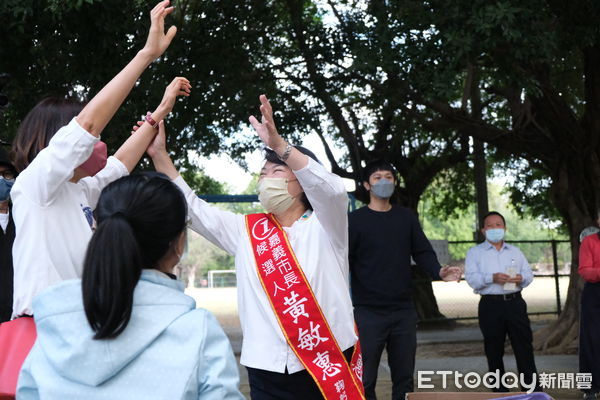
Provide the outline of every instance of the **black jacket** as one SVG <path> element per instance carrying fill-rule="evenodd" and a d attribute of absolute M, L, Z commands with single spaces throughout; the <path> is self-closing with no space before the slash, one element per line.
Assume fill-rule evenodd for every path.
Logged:
<path fill-rule="evenodd" d="M 9 208 L 9 222 L 5 231 L 0 228 L 0 323 L 10 320 L 12 312 L 13 296 L 13 272 L 12 249 L 15 236 L 15 226 L 12 217 L 12 208 Z"/>

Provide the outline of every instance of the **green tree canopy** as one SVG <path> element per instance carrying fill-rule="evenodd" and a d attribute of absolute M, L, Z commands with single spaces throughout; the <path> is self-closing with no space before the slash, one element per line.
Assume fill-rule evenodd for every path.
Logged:
<path fill-rule="evenodd" d="M 129 97 L 105 131 L 103 138 L 113 152 L 128 135 L 131 127 L 141 115 L 157 106 L 167 85 L 176 76 L 185 76 L 194 84 L 193 95 L 176 105 L 168 121 L 169 147 L 178 163 L 187 164 L 187 151 L 192 150 L 206 155 L 226 149 L 234 158 L 257 145 L 255 136 L 237 138 L 234 142 L 226 140 L 245 124 L 249 115 L 257 112 L 259 93 L 273 93 L 275 80 L 270 69 L 257 68 L 252 58 L 257 46 L 261 47 L 266 21 L 263 15 L 266 5 L 259 1 L 214 2 L 181 0 L 167 22 L 178 26 L 178 35 L 165 54 L 144 73 Z M 149 26 L 149 11 L 153 4 L 144 1 L 86 0 L 60 2 L 56 0 L 8 0 L 0 3 L 0 35 L 2 42 L 0 49 L 0 72 L 10 73 L 11 79 L 5 89 L 11 103 L 0 123 L 0 138 L 11 140 L 21 119 L 42 97 L 50 95 L 69 96 L 88 99 L 107 83 L 134 55 L 144 44 Z"/>

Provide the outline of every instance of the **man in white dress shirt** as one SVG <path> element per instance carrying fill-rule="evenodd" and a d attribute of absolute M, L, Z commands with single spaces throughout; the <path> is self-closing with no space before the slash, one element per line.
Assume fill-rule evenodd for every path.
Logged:
<path fill-rule="evenodd" d="M 269 148 L 259 181 L 259 198 L 266 211 L 273 214 L 287 236 L 289 243 L 339 347 L 348 361 L 357 340 L 348 283 L 348 255 L 347 194 L 341 178 L 327 171 L 308 150 L 290 145 L 276 132 L 271 106 L 265 96 L 261 96 L 262 123 L 252 116 L 250 120 L 264 144 Z M 241 364 L 247 366 L 252 399 L 322 399 L 323 395 L 318 386 L 288 343 L 271 305 L 272 293 L 267 295 L 257 272 L 254 249 L 249 239 L 245 216 L 221 210 L 199 199 L 178 173 L 169 157 L 164 145 L 164 129 L 163 125 L 148 152 L 157 170 L 166 174 L 181 188 L 188 202 L 191 227 L 209 240 L 235 257 L 238 291 L 238 308 L 243 334 Z M 283 284 L 279 289 L 289 294 L 291 289 Z M 325 332 L 323 326 L 321 331 L 312 332 L 317 338 Z M 331 368 L 328 372 L 337 372 Z"/>
<path fill-rule="evenodd" d="M 478 312 L 479 323 L 484 339 L 484 347 L 490 373 L 498 371 L 500 378 L 505 372 L 503 360 L 505 339 L 508 334 L 515 356 L 518 370 L 522 375 L 525 382 L 530 385 L 536 373 L 532 342 L 532 333 L 527 312 L 527 306 L 521 295 L 521 290 L 532 282 L 533 276 L 531 269 L 523 253 L 516 247 L 504 242 L 505 227 L 505 219 L 500 213 L 493 211 L 487 214 L 483 220 L 482 231 L 486 238 L 484 242 L 470 249 L 467 254 L 465 262 L 465 279 L 477 294 L 481 295 Z M 494 390 L 504 392 L 509 390 L 500 383 Z"/>

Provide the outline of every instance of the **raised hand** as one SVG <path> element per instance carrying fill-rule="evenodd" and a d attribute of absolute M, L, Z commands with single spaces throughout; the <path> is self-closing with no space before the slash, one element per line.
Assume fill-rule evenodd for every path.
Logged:
<path fill-rule="evenodd" d="M 189 97 L 191 90 L 191 85 L 187 79 L 182 77 L 176 77 L 167 87 L 160 104 L 157 108 L 155 112 L 151 114 L 153 118 L 156 117 L 159 122 L 168 114 L 172 111 L 177 96 L 182 96 Z M 132 128 L 131 134 L 135 133 L 146 121 L 142 120 L 137 122 Z"/>
<path fill-rule="evenodd" d="M 167 15 L 173 12 L 174 7 L 169 7 L 170 1 L 168 0 L 164 0 L 157 4 L 152 10 L 150 14 L 151 24 L 146 43 L 143 50 L 147 52 L 153 59 L 160 57 L 169 46 L 177 31 L 176 26 L 171 26 L 165 34 L 164 28 L 164 20 Z"/>
<path fill-rule="evenodd" d="M 155 136 L 146 150 L 149 157 L 154 158 L 160 155 L 168 154 L 166 147 L 166 131 L 165 127 L 164 120 L 159 122 L 159 127 L 158 132 Z M 144 120 L 140 120 L 132 128 L 131 134 L 134 134 L 145 122 Z"/>
<path fill-rule="evenodd" d="M 176 33 L 176 27 L 171 27 L 165 35 L 164 28 L 164 17 L 173 11 L 173 7 L 168 7 L 170 0 L 165 0 L 157 4 L 151 12 L 151 25 L 146 44 L 126 66 L 87 104 L 77 117 L 79 125 L 94 136 L 99 136 L 101 132 L 125 99 L 141 74 L 156 58 L 163 54 Z"/>
<path fill-rule="evenodd" d="M 148 147 L 146 151 L 149 157 L 153 159 L 160 154 L 168 154 L 166 148 L 166 133 L 164 120 L 159 122 L 159 129 L 157 134 L 152 141 Z"/>
<path fill-rule="evenodd" d="M 169 113 L 172 109 L 176 100 L 177 96 L 184 96 L 189 97 L 191 90 L 191 84 L 186 78 L 182 77 L 177 77 L 166 87 L 164 95 L 158 108 L 165 113 L 165 115 Z"/>
<path fill-rule="evenodd" d="M 273 110 L 266 96 L 261 94 L 260 99 L 261 104 L 260 109 L 262 116 L 260 123 L 254 116 L 249 116 L 249 121 L 254 128 L 265 145 L 273 150 L 278 154 L 281 154 L 285 150 L 286 144 L 285 140 L 278 134 L 273 118 Z"/>

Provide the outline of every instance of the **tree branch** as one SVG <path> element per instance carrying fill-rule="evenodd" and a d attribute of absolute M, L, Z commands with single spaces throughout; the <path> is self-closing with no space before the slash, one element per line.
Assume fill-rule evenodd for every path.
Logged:
<path fill-rule="evenodd" d="M 348 123 L 345 119 L 342 111 L 335 100 L 328 94 L 327 89 L 326 80 L 319 72 L 314 56 L 307 45 L 306 38 L 304 33 L 307 29 L 302 18 L 304 2 L 300 0 L 286 0 L 290 14 L 292 25 L 291 36 L 295 38 L 303 57 L 306 61 L 307 71 L 314 83 L 316 95 L 323 103 L 334 124 L 338 129 L 342 138 L 349 150 L 350 160 L 353 170 L 358 170 L 360 165 L 360 152 L 354 135 Z"/>

